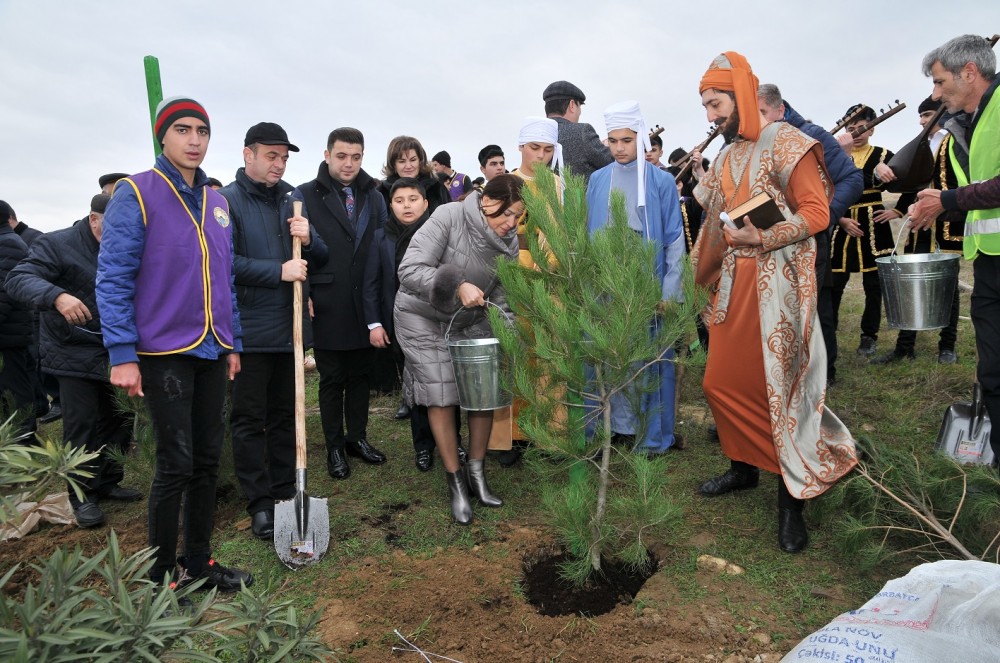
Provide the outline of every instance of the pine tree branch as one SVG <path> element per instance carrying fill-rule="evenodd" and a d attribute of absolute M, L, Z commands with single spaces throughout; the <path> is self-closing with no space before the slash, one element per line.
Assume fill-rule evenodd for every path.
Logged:
<path fill-rule="evenodd" d="M 978 559 L 969 552 L 961 542 L 932 515 L 925 515 L 919 510 L 896 495 L 883 484 L 872 477 L 860 463 L 856 469 L 861 475 L 873 485 L 928 527 L 944 541 L 953 547 L 967 559 L 972 560 Z M 924 536 L 928 534 L 923 531 Z"/>

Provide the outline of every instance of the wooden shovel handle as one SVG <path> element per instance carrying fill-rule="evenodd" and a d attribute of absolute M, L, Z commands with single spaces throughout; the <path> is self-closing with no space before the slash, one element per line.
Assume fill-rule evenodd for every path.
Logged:
<path fill-rule="evenodd" d="M 305 425 L 305 388 L 303 338 L 303 289 L 301 281 L 295 280 L 293 284 L 293 347 L 295 386 L 295 432 L 296 454 L 296 469 L 305 469 L 307 464 L 306 432 Z M 296 260 L 301 259 L 301 238 L 292 236 L 292 258 Z M 301 216 L 302 206 L 302 201 L 293 201 L 293 216 Z"/>

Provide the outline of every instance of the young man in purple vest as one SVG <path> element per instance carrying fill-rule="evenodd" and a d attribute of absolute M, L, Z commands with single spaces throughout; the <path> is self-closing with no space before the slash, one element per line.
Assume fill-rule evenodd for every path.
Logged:
<path fill-rule="evenodd" d="M 175 97 L 159 103 L 153 128 L 163 150 L 152 169 L 119 181 L 106 211 L 98 262 L 97 299 L 104 341 L 110 357 L 112 384 L 146 400 L 156 439 L 156 461 L 148 508 L 149 546 L 158 548 L 150 578 L 160 583 L 169 574 L 172 588 L 203 578 L 204 587 L 232 591 L 253 583 L 249 573 L 225 567 L 211 559 L 211 545 L 219 461 L 224 440 L 226 383 L 240 371 L 241 331 L 234 284 L 230 219 L 226 199 L 208 186 L 208 177 L 201 168 L 210 138 L 209 118 L 202 105 L 191 99 Z M 184 556 L 177 557 L 178 517 L 182 513 L 184 533 Z"/>
<path fill-rule="evenodd" d="M 466 175 L 455 171 L 451 166 L 451 157 L 447 151 L 440 151 L 432 158 L 432 166 L 435 173 L 448 190 L 452 201 L 458 201 L 467 194 L 472 191 L 472 183 L 470 178 Z"/>

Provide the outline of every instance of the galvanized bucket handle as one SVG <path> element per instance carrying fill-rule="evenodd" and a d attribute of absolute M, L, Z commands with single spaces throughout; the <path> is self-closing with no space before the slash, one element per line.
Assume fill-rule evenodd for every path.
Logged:
<path fill-rule="evenodd" d="M 909 216 L 906 216 L 897 233 L 892 252 L 889 257 L 889 268 L 886 278 L 892 282 L 893 287 L 897 293 L 901 290 L 900 277 L 901 270 L 896 259 L 897 250 L 902 236 L 907 227 L 912 225 Z M 899 321 L 903 315 L 901 309 L 902 305 L 898 297 L 894 298 L 889 297 L 886 302 L 887 307 L 892 306 L 892 318 Z"/>
<path fill-rule="evenodd" d="M 460 313 L 467 308 L 462 305 L 452 316 L 447 327 L 445 336 L 446 344 L 450 339 L 450 332 L 454 321 L 459 313 Z M 499 310 L 506 318 L 508 322 L 513 322 L 513 318 L 501 307 L 488 299 L 484 299 L 486 306 L 492 306 Z"/>

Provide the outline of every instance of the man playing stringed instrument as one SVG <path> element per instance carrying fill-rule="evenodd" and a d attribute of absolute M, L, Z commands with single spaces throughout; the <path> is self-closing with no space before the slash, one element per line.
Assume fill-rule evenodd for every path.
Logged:
<path fill-rule="evenodd" d="M 807 546 L 808 536 L 802 514 L 805 499 L 821 494 L 856 465 L 853 437 L 841 421 L 824 406 L 826 378 L 825 350 L 818 329 L 814 235 L 828 229 L 830 187 L 819 144 L 785 122 L 766 123 L 756 102 L 758 82 L 744 56 L 729 51 L 714 59 L 699 87 L 708 120 L 720 126 L 727 143 L 694 191 L 707 214 L 692 257 L 697 282 L 713 291 L 706 315 L 711 339 L 703 386 L 718 428 L 723 451 L 731 460 L 731 469 L 701 485 L 700 494 L 711 497 L 758 485 L 759 467 L 779 475 L 778 544 L 786 552 L 799 552 Z M 785 219 L 766 229 L 755 228 L 747 215 L 742 228 L 723 226 L 721 214 L 764 192 L 776 203 Z"/>
<path fill-rule="evenodd" d="M 862 170 L 864 178 L 864 192 L 834 228 L 831 240 L 831 255 L 833 278 L 833 328 L 839 327 L 839 310 L 843 294 L 853 273 L 861 273 L 865 304 L 861 320 L 861 337 L 857 352 L 861 356 L 871 357 L 875 354 L 882 313 L 882 296 L 875 258 L 892 253 L 894 239 L 892 231 L 887 221 L 903 216 L 898 211 L 885 209 L 882 203 L 882 192 L 892 172 L 886 164 L 894 154 L 887 149 L 869 144 L 875 129 L 865 127 L 876 118 L 875 111 L 867 106 L 846 125 L 847 132 L 854 135 L 852 147 L 848 150 L 856 166 Z M 859 109 L 853 105 L 844 115 L 850 115 Z"/>

